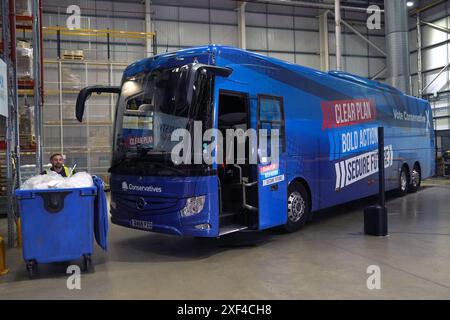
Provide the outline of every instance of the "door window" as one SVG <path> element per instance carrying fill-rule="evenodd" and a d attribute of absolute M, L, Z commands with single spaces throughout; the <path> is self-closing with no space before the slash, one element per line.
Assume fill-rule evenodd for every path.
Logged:
<path fill-rule="evenodd" d="M 266 129 L 268 137 L 267 138 L 267 146 L 268 150 L 267 155 L 271 155 L 271 130 L 278 129 L 279 137 L 279 141 L 280 153 L 285 151 L 285 124 L 283 105 L 283 101 L 282 97 L 271 96 L 267 95 L 258 95 L 258 129 Z"/>

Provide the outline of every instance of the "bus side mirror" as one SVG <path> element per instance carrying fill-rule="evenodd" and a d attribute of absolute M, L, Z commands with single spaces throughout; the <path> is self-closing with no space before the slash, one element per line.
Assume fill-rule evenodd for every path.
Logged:
<path fill-rule="evenodd" d="M 188 105 L 191 105 L 193 98 L 193 92 L 194 88 L 193 87 L 199 71 L 204 70 L 214 76 L 228 77 L 234 71 L 230 68 L 222 67 L 197 63 L 195 63 L 190 65 L 190 69 L 191 69 L 189 78 L 187 82 L 187 101 Z"/>
<path fill-rule="evenodd" d="M 234 71 L 230 68 L 222 67 L 211 65 L 200 65 L 198 69 L 197 70 L 201 69 L 204 70 L 205 70 L 215 76 L 228 77 Z"/>
<path fill-rule="evenodd" d="M 98 93 L 96 94 L 107 93 L 113 93 L 120 94 L 120 87 L 116 86 L 90 86 L 84 88 L 79 92 L 76 103 L 76 117 L 79 122 L 82 122 L 83 117 L 84 113 L 85 105 L 86 100 L 88 100 L 92 93 Z"/>

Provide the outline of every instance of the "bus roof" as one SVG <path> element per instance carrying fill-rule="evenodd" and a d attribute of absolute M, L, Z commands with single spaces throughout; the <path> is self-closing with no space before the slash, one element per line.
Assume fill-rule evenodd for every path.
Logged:
<path fill-rule="evenodd" d="M 173 59 L 180 59 L 183 57 L 191 57 L 203 54 L 216 57 L 221 55 L 232 56 L 239 56 L 243 63 L 248 59 L 256 59 L 260 62 L 275 65 L 291 72 L 313 77 L 319 76 L 324 80 L 328 78 L 330 80 L 335 79 L 346 82 L 350 82 L 356 85 L 367 87 L 395 95 L 405 95 L 401 91 L 387 84 L 342 71 L 334 71 L 324 72 L 314 69 L 260 54 L 229 46 L 212 44 L 203 46 L 187 48 L 175 51 L 164 53 L 140 60 L 129 65 L 124 72 L 124 76 L 127 77 L 137 74 L 146 70 L 150 70 L 154 68 L 156 64 L 160 65 L 168 62 Z M 415 97 L 411 97 L 419 100 L 426 101 Z M 214 61 L 213 57 L 210 61 Z"/>

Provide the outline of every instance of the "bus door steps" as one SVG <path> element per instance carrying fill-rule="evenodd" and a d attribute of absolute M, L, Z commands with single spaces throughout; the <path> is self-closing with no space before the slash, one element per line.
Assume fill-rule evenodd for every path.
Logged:
<path fill-rule="evenodd" d="M 241 231 L 249 228 L 247 227 L 242 225 L 235 224 L 231 224 L 219 228 L 219 236 L 221 236 L 232 233 Z"/>
<path fill-rule="evenodd" d="M 227 225 L 235 224 L 237 220 L 238 213 L 237 212 L 223 211 L 219 216 L 220 226 Z"/>

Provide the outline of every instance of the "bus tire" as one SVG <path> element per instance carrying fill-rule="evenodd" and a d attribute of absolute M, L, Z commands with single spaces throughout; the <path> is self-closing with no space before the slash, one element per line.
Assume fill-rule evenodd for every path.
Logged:
<path fill-rule="evenodd" d="M 418 191 L 420 187 L 421 183 L 421 174 L 420 165 L 417 163 L 415 163 L 413 169 L 411 176 L 411 181 L 410 185 L 409 192 L 413 193 Z"/>
<path fill-rule="evenodd" d="M 409 177 L 409 173 L 407 167 L 404 165 L 403 165 L 400 171 L 399 178 L 399 186 L 397 190 L 397 196 L 401 197 L 407 194 L 409 187 L 410 178 Z"/>
<path fill-rule="evenodd" d="M 293 182 L 288 188 L 287 211 L 287 221 L 283 228 L 287 232 L 291 233 L 300 230 L 305 224 L 309 217 L 311 208 L 308 192 L 302 183 L 297 182 Z"/>

